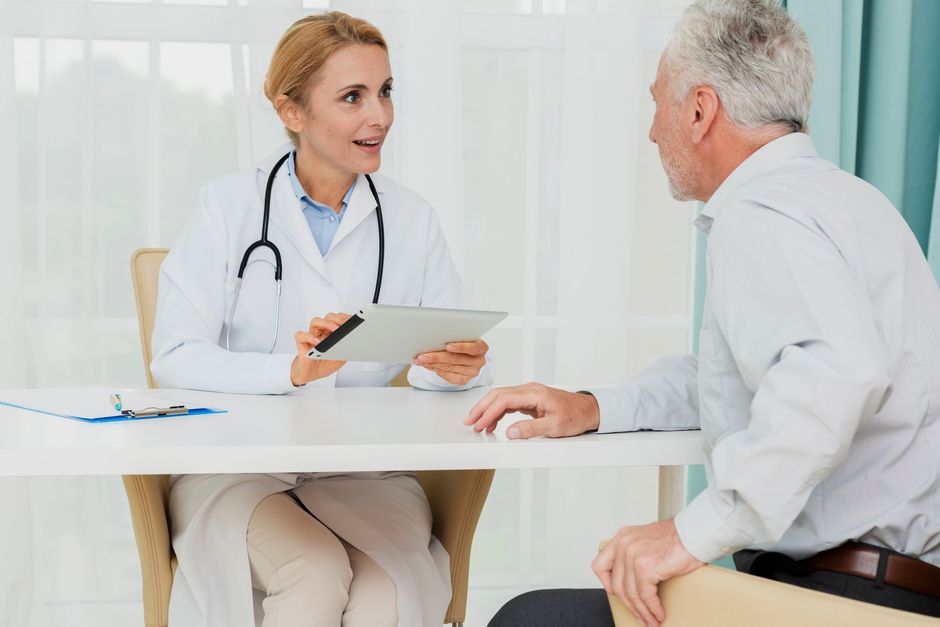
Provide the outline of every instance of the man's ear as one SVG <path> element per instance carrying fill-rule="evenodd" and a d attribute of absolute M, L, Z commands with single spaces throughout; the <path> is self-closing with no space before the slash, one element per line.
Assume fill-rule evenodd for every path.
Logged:
<path fill-rule="evenodd" d="M 304 127 L 304 118 L 302 110 L 299 104 L 292 100 L 286 94 L 281 94 L 276 97 L 274 104 L 279 117 L 286 128 L 296 133 L 300 133 Z"/>
<path fill-rule="evenodd" d="M 714 89 L 708 86 L 701 86 L 694 88 L 687 101 L 690 110 L 689 114 L 692 119 L 691 134 L 691 139 L 694 144 L 698 144 L 708 133 L 717 117 L 719 109 L 719 99 Z"/>

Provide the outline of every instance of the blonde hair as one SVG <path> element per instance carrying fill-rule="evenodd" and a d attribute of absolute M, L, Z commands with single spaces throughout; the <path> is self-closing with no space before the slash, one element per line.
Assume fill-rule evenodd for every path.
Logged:
<path fill-rule="evenodd" d="M 337 11 L 331 11 L 305 17 L 291 25 L 281 38 L 274 51 L 264 85 L 264 94 L 277 110 L 276 99 L 283 94 L 302 107 L 306 107 L 308 89 L 315 82 L 322 67 L 330 56 L 339 49 L 352 45 L 376 45 L 387 51 L 388 47 L 380 31 L 368 21 Z M 285 129 L 292 142 L 297 146 L 299 138 L 295 132 Z"/>

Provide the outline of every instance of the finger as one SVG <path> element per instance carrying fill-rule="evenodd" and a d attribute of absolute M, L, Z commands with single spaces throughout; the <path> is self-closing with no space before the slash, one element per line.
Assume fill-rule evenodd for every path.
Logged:
<path fill-rule="evenodd" d="M 643 600 L 639 594 L 637 577 L 636 560 L 631 563 L 626 564 L 625 573 L 624 593 L 630 599 L 633 604 L 634 608 L 645 625 L 654 625 L 655 619 Z"/>
<path fill-rule="evenodd" d="M 346 313 L 338 313 L 332 312 L 323 317 L 326 319 L 340 325 L 344 323 L 349 320 L 352 316 Z"/>
<path fill-rule="evenodd" d="M 612 591 L 624 604 L 631 613 L 638 618 L 639 616 L 631 600 L 625 594 L 625 572 L 623 556 L 619 552 L 615 552 L 611 570 L 611 585 Z"/>
<path fill-rule="evenodd" d="M 601 582 L 603 587 L 608 593 L 612 593 L 611 575 L 611 571 L 613 560 L 613 551 L 607 548 L 612 545 L 608 545 L 599 550 L 598 554 L 593 561 L 591 567 L 595 574 Z"/>
<path fill-rule="evenodd" d="M 336 330 L 339 325 L 333 321 L 321 318 L 315 318 L 311 320 L 309 328 L 310 331 L 319 330 L 330 333 Z"/>
<path fill-rule="evenodd" d="M 520 413 L 534 418 L 536 413 L 536 412 L 524 409 L 520 409 L 513 413 Z M 493 422 L 484 430 L 488 433 L 493 433 L 498 425 L 498 422 Z M 518 433 L 514 431 L 514 435 L 518 435 Z"/>
<path fill-rule="evenodd" d="M 539 418 L 535 417 L 531 420 L 521 420 L 515 423 L 506 430 L 506 437 L 512 440 L 526 440 L 530 438 L 545 437 L 549 438 L 566 437 L 559 430 L 559 420 L 556 416 L 551 416 L 546 418 Z"/>
<path fill-rule="evenodd" d="M 529 408 L 527 399 L 524 394 L 515 391 L 503 394 L 497 397 L 474 426 L 475 430 L 480 431 L 484 429 L 507 414 L 516 412 L 521 408 Z"/>
<path fill-rule="evenodd" d="M 606 570 L 594 571 L 600 581 L 603 589 L 609 594 L 613 594 L 612 589 L 612 585 L 611 572 Z"/>
<path fill-rule="evenodd" d="M 553 437 L 549 434 L 555 429 L 557 418 L 551 417 L 538 419 L 522 420 L 515 423 L 507 429 L 507 437 L 511 439 L 528 439 L 534 437 L 546 436 Z"/>
<path fill-rule="evenodd" d="M 308 351 L 317 344 L 319 340 L 317 336 L 311 333 L 303 331 L 297 331 L 294 335 L 295 342 L 298 346 L 298 350 Z"/>
<path fill-rule="evenodd" d="M 420 365 L 427 366 L 433 364 L 454 364 L 480 367 L 485 363 L 485 359 L 481 356 L 476 356 L 459 353 L 452 353 L 443 351 L 419 354 L 414 361 Z"/>
<path fill-rule="evenodd" d="M 440 362 L 445 354 L 443 351 L 438 351 L 434 352 L 422 353 L 415 356 L 414 360 L 417 364 L 426 366 L 431 364 Z"/>
<path fill-rule="evenodd" d="M 479 431 L 484 428 L 492 422 L 498 420 L 504 416 L 509 406 L 508 398 L 512 393 L 512 388 L 498 388 L 500 389 L 491 390 L 470 409 L 470 413 L 467 417 L 468 423 L 475 425 L 475 430 Z"/>
<path fill-rule="evenodd" d="M 470 425 L 475 423 L 483 414 L 486 408 L 491 404 L 493 399 L 498 396 L 500 389 L 491 389 L 470 409 L 464 421 L 464 425 Z"/>
<path fill-rule="evenodd" d="M 515 413 L 519 413 L 535 418 L 537 417 L 537 410 L 531 409 L 521 408 L 517 409 Z M 485 430 L 488 433 L 493 433 L 497 426 L 498 422 L 494 422 L 487 426 Z"/>
<path fill-rule="evenodd" d="M 633 608 L 633 613 L 642 624 L 649 625 L 650 615 L 636 590 L 636 580 L 634 576 L 633 569 L 628 567 L 624 575 L 623 591 L 623 595 L 630 600 L 630 604 Z"/>
<path fill-rule="evenodd" d="M 437 366 L 431 367 L 423 366 L 438 376 L 451 383 L 462 385 L 470 381 L 476 374 L 468 370 L 466 371 L 459 367 L 445 367 Z"/>
<path fill-rule="evenodd" d="M 470 377 L 476 376 L 479 372 L 478 368 L 459 365 L 445 364 L 436 364 L 429 366 L 422 366 L 439 374 L 448 373 L 458 374 Z"/>
<path fill-rule="evenodd" d="M 492 389 L 479 401 L 472 407 L 464 424 L 476 424 L 476 430 L 480 431 L 492 422 L 500 419 L 507 413 L 523 411 L 527 414 L 538 411 L 539 390 L 542 386 L 522 385 Z"/>
<path fill-rule="evenodd" d="M 447 344 L 445 348 L 446 351 L 452 353 L 459 353 L 477 356 L 482 356 L 486 354 L 488 350 L 488 344 L 482 340 L 474 340 L 476 341 L 460 342 L 452 342 Z"/>
<path fill-rule="evenodd" d="M 665 620 L 665 612 L 658 594 L 658 586 L 648 579 L 638 580 L 638 593 L 640 598 L 649 612 L 655 618 L 654 627 L 658 627 L 658 624 Z"/>

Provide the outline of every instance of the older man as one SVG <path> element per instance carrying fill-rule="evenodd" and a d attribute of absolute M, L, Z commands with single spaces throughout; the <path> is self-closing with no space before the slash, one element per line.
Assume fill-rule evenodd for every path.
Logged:
<path fill-rule="evenodd" d="M 698 359 L 688 355 L 661 360 L 621 386 L 574 394 L 534 384 L 491 391 L 471 411 L 466 423 L 489 431 L 507 413 L 524 412 L 536 418 L 511 425 L 508 437 L 567 436 L 593 430 L 601 432 L 702 427 L 705 445 L 708 487 L 672 520 L 620 529 L 592 565 L 605 590 L 617 594 L 640 621 L 653 626 L 665 620 L 656 585 L 732 552 L 741 570 L 794 584 L 892 607 L 940 616 L 940 352 L 940 292 L 912 233 L 890 202 L 872 186 L 818 157 L 806 130 L 813 76 L 812 52 L 803 32 L 773 0 L 699 0 L 685 12 L 661 59 L 652 91 L 657 107 L 649 138 L 657 145 L 675 197 L 706 202 L 695 225 L 708 235 L 707 293 Z M 602 590 L 538 592 L 518 597 L 501 610 L 490 625 L 610 624 Z"/>

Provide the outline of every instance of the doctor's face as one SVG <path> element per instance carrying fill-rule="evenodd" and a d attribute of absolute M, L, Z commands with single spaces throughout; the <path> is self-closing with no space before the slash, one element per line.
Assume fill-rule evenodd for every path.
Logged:
<path fill-rule="evenodd" d="M 351 45 L 339 49 L 328 58 L 309 90 L 306 106 L 300 113 L 300 128 L 293 128 L 299 135 L 300 151 L 308 153 L 315 166 L 344 174 L 373 173 L 381 164 L 381 149 L 394 118 L 394 111 L 391 98 L 392 80 L 388 54 L 378 45 Z"/>

